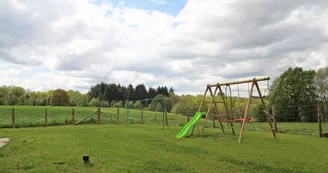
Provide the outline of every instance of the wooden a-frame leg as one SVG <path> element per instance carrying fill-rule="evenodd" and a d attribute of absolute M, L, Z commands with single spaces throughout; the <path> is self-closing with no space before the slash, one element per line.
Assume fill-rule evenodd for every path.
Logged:
<path fill-rule="evenodd" d="M 270 126 L 272 133 L 274 137 L 275 138 L 276 138 L 276 134 L 271 120 L 270 115 L 267 110 L 262 96 L 260 90 L 259 86 L 257 82 L 255 82 L 255 85 L 258 91 L 259 96 L 261 100 L 264 110 L 266 113 L 265 112 L 266 118 Z"/>
<path fill-rule="evenodd" d="M 223 95 L 223 92 L 220 86 L 218 86 L 221 96 L 223 100 L 224 105 L 228 116 L 229 121 L 231 118 L 227 105 L 227 103 Z M 232 129 L 233 134 L 235 135 L 234 127 L 233 126 L 232 122 L 229 122 L 228 121 L 228 125 L 230 123 L 230 125 Z"/>
<path fill-rule="evenodd" d="M 249 96 L 246 107 L 244 115 L 244 120 L 243 118 L 242 126 L 239 137 L 239 141 L 237 142 L 241 143 L 241 141 L 243 134 L 245 126 L 246 119 L 249 113 L 249 110 L 251 99 L 254 86 L 254 81 L 253 81 L 251 86 L 251 90 L 250 91 Z"/>
<path fill-rule="evenodd" d="M 211 109 L 213 103 L 215 99 L 215 96 L 218 88 L 217 86 L 214 92 L 214 95 L 211 100 L 210 104 L 207 111 L 205 121 L 202 127 L 201 131 L 200 136 L 202 136 L 206 123 L 209 117 L 209 113 Z M 211 90 L 210 87 L 209 90 Z"/>

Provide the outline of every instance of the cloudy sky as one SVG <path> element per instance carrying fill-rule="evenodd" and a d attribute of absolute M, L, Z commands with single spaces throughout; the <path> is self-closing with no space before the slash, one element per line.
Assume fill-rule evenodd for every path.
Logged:
<path fill-rule="evenodd" d="M 85 93 L 91 86 L 100 82 L 127 84 L 136 84 L 143 83 L 147 86 L 165 85 L 174 88 L 177 94 L 198 94 L 204 91 L 207 84 L 267 76 L 273 79 L 289 67 L 301 66 L 305 69 L 317 69 L 328 65 L 328 0 L 322 0 L 189 0 L 127 0 L 123 1 L 115 0 L 0 0 L 0 85 L 17 85 L 34 90 L 44 90 L 60 88 L 78 90 Z M 240 87 L 243 95 L 247 90 L 247 84 Z M 267 83 L 263 81 L 261 85 L 264 90 Z M 234 93 L 237 86 L 232 87 Z"/>

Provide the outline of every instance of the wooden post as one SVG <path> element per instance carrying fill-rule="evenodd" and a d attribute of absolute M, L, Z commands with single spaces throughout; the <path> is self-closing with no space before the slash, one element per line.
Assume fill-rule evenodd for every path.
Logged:
<path fill-rule="evenodd" d="M 45 127 L 49 126 L 47 124 L 47 108 L 45 108 Z"/>
<path fill-rule="evenodd" d="M 318 133 L 319 137 L 322 137 L 322 130 L 321 115 L 320 111 L 321 107 L 320 109 L 320 104 L 317 105 L 318 119 L 318 129 L 319 127 L 318 131 L 319 129 Z"/>
<path fill-rule="evenodd" d="M 239 143 L 240 143 L 242 138 L 245 126 L 245 124 L 249 111 L 250 104 L 253 90 L 254 86 L 254 81 L 253 81 L 251 86 L 251 90 L 250 91 L 249 96 L 246 107 L 244 115 L 244 120 L 243 118 L 242 126 L 239 138 Z"/>
<path fill-rule="evenodd" d="M 98 126 L 100 123 L 100 115 L 101 111 L 99 106 L 98 109 L 97 120 Z"/>
<path fill-rule="evenodd" d="M 15 108 L 12 108 L 12 128 L 15 128 Z"/>
<path fill-rule="evenodd" d="M 274 105 L 271 106 L 272 110 L 272 115 L 273 119 L 274 131 L 277 132 L 278 132 L 276 120 L 275 115 L 275 109 Z"/>
<path fill-rule="evenodd" d="M 75 109 L 73 107 L 72 112 L 72 125 L 75 125 L 75 116 L 74 118 L 75 114 Z"/>
<path fill-rule="evenodd" d="M 117 122 L 119 125 L 120 121 L 120 115 L 119 108 L 117 108 Z"/>
<path fill-rule="evenodd" d="M 189 110 L 187 106 L 187 122 L 191 121 L 190 120 L 190 116 L 189 118 L 190 114 L 189 116 Z"/>
<path fill-rule="evenodd" d="M 256 87 L 260 98 L 264 109 L 264 111 L 268 112 L 266 108 L 266 106 L 261 93 L 260 90 L 258 83 L 254 80 L 256 79 L 254 79 L 253 85 L 257 86 Z M 271 129 L 272 133 L 274 137 L 275 138 L 276 138 L 276 134 L 274 129 L 273 126 L 272 122 L 270 118 L 269 114 L 266 114 L 266 118 L 268 122 Z M 245 118 L 244 121 L 246 120 Z"/>
<path fill-rule="evenodd" d="M 221 97 L 222 97 L 226 112 L 227 112 L 228 119 L 231 120 L 232 120 L 232 116 L 230 116 L 230 115 L 227 104 L 227 102 L 229 101 L 224 98 L 224 94 L 222 90 L 221 86 L 218 86 L 218 88 L 220 92 Z M 230 120 L 228 123 L 229 126 L 229 123 L 232 129 L 233 134 L 235 135 L 234 127 L 232 122 Z M 215 94 L 214 95 L 215 97 Z"/>
<path fill-rule="evenodd" d="M 211 101 L 207 111 L 205 121 L 202 127 L 200 134 L 200 136 L 202 136 L 206 123 L 209 117 L 209 115 L 212 105 L 215 100 L 215 94 L 216 95 L 218 88 L 217 86 L 216 88 L 213 95 L 214 95 L 214 97 L 211 98 Z M 210 87 L 209 89 L 211 90 Z"/>
<path fill-rule="evenodd" d="M 141 124 L 144 124 L 143 113 L 143 107 L 142 105 L 141 112 Z"/>

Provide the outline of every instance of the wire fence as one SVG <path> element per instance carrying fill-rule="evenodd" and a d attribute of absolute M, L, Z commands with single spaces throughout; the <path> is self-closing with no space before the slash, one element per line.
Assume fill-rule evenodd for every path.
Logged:
<path fill-rule="evenodd" d="M 5 106 L 0 106 L 0 128 L 12 128 L 27 127 L 48 126 L 63 125 L 84 124 L 98 124 L 98 111 L 96 107 L 47 107 L 37 106 L 33 107 L 29 106 L 17 106 L 13 107 Z M 318 106 L 313 104 L 314 105 L 284 105 L 276 106 L 274 105 L 269 107 L 269 113 L 275 117 L 278 132 L 285 133 L 312 135 L 319 135 L 318 112 L 321 116 L 322 133 L 328 131 L 328 109 L 327 105 L 323 105 L 318 110 Z M 123 124 L 127 125 L 140 124 L 152 124 L 162 126 L 163 123 L 169 126 L 183 126 L 193 118 L 194 112 L 190 109 L 181 114 L 182 116 L 178 116 L 175 114 L 167 113 L 167 122 L 166 124 L 163 112 L 159 112 L 121 108 L 105 108 L 101 108 L 100 116 L 100 124 Z M 251 120 L 246 123 L 245 129 L 255 131 L 271 131 L 262 110 L 250 111 Z M 205 127 L 208 128 L 221 128 L 221 124 L 218 119 L 210 118 Z M 241 123 L 236 121 L 234 125 L 236 129 L 241 129 Z M 225 128 L 230 128 L 230 124 L 223 121 L 222 125 Z"/>

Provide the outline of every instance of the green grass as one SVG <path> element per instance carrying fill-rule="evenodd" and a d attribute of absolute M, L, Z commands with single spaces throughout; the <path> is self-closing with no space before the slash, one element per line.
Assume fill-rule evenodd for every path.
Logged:
<path fill-rule="evenodd" d="M 40 106 L 0 106 L 0 128 L 12 128 L 12 122 L 11 116 L 12 112 L 12 108 L 15 108 L 16 127 L 28 127 L 45 126 L 44 115 L 47 108 L 48 120 L 48 126 L 72 124 L 72 118 L 71 116 L 73 108 L 75 109 L 75 122 L 76 122 L 89 114 L 94 112 L 98 109 L 94 107 L 57 107 L 47 106 L 46 107 Z M 318 127 L 317 123 L 286 123 L 282 122 L 277 124 L 280 132 L 292 134 L 311 135 L 318 135 Z M 144 124 L 151 124 L 162 125 L 163 121 L 161 112 L 144 111 Z M 246 125 L 246 130 L 257 131 L 270 131 L 269 124 L 265 122 L 248 122 Z M 168 116 L 169 126 L 183 126 L 186 122 L 186 117 L 179 115 L 169 113 Z M 141 110 L 129 110 L 129 114 L 133 119 L 133 124 L 141 124 Z M 102 112 L 113 117 L 113 119 L 117 120 L 117 109 L 113 108 L 101 108 Z M 120 112 L 120 124 L 127 124 L 127 110 L 121 107 Z M 87 124 L 96 123 L 97 119 L 97 115 L 94 115 L 80 123 L 83 124 Z M 106 116 L 101 115 L 101 124 L 113 124 L 113 121 L 109 121 Z M 323 123 L 323 131 L 328 131 L 328 124 Z M 227 125 L 227 123 L 223 123 L 224 127 L 227 132 L 231 131 Z M 209 121 L 206 127 L 213 127 L 213 123 Z M 239 123 L 235 123 L 235 128 L 239 129 L 241 127 Z M 219 127 L 219 123 L 216 123 L 216 127 Z"/>
<path fill-rule="evenodd" d="M 30 127 L 45 126 L 45 109 L 47 109 L 48 124 L 49 126 L 58 125 L 72 124 L 72 109 L 74 108 L 75 112 L 75 122 L 85 117 L 91 113 L 92 113 L 98 110 L 94 107 L 63 107 L 41 106 L 0 106 L 0 128 L 12 127 L 12 108 L 16 109 L 15 110 L 16 127 Z M 127 124 L 127 119 L 128 115 L 133 118 L 133 124 L 141 124 L 141 110 L 129 110 L 128 114 L 127 109 L 121 108 L 120 111 L 120 124 Z M 144 111 L 144 124 L 163 124 L 163 113 L 161 112 Z M 169 124 L 176 125 L 182 125 L 186 122 L 186 118 L 178 115 L 169 113 L 168 118 Z M 102 108 L 101 111 L 117 120 L 117 108 Z M 97 115 L 96 114 L 80 123 L 96 123 L 97 119 Z M 101 114 L 101 123 L 105 124 L 108 123 L 114 123 L 111 121 L 105 116 Z"/>
<path fill-rule="evenodd" d="M 328 139 L 302 135 L 278 134 L 278 140 L 273 139 L 271 133 L 263 132 L 245 131 L 243 143 L 238 145 L 238 136 L 224 135 L 218 129 L 206 128 L 203 137 L 194 136 L 189 138 L 179 139 L 174 138 L 182 127 L 172 127 L 168 130 L 162 130 L 160 125 L 106 125 L 90 125 L 45 127 L 12 129 L 0 129 L 0 137 L 10 137 L 10 142 L 0 150 L 0 172 L 12 173 L 17 172 L 118 172 L 166 172 L 280 172 L 295 172 L 299 173 L 308 172 L 326 172 L 328 168 L 326 162 L 328 158 Z M 91 165 L 87 166 L 83 165 L 82 156 L 86 154 L 90 155 Z"/>

